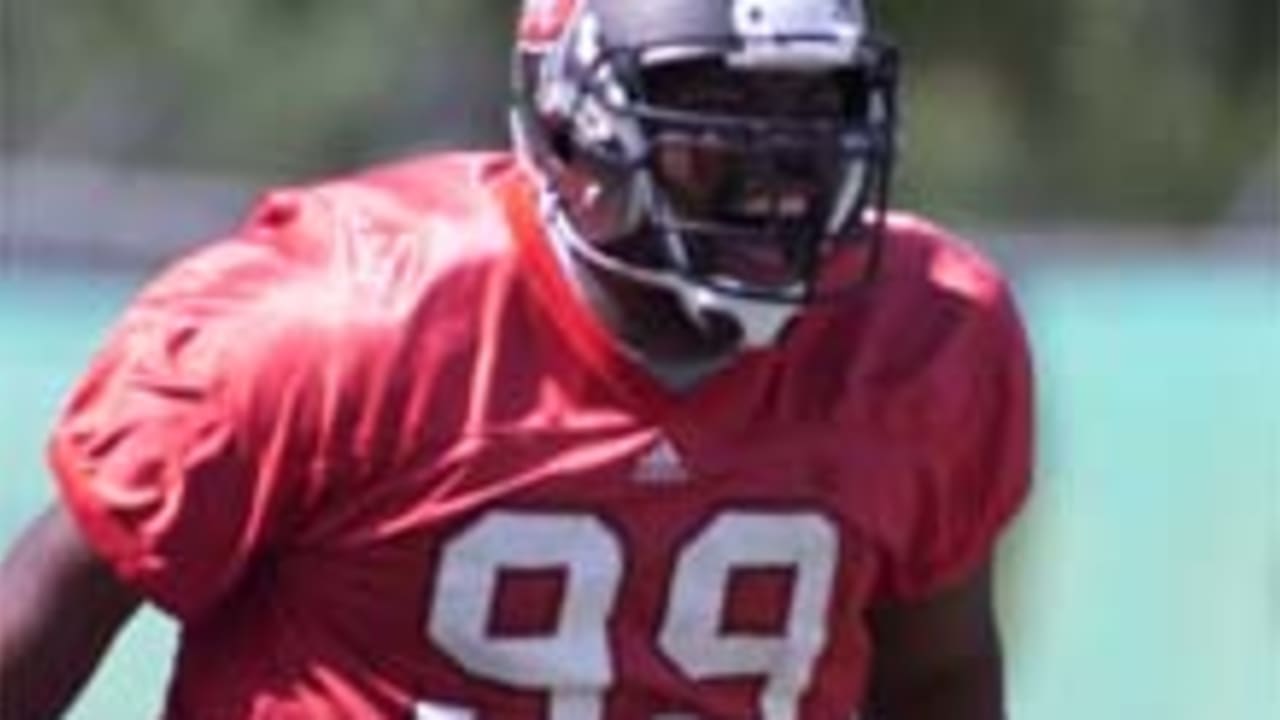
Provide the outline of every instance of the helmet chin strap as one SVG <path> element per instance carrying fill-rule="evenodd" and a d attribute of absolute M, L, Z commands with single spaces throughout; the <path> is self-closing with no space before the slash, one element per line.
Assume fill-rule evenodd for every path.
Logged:
<path fill-rule="evenodd" d="M 726 318 L 735 324 L 738 330 L 737 350 L 761 349 L 775 344 L 788 324 L 800 310 L 797 304 L 732 295 L 692 283 L 674 272 L 637 267 L 614 258 L 583 237 L 572 225 L 554 191 L 543 191 L 543 215 L 547 222 L 549 236 L 562 258 L 566 252 L 599 269 L 672 294 L 687 317 L 700 328 L 707 328 L 717 317 Z"/>
<path fill-rule="evenodd" d="M 719 293 L 707 288 L 694 286 L 675 289 L 677 296 L 686 314 L 703 328 L 717 315 L 728 317 L 739 328 L 739 349 L 758 349 L 770 346 L 776 343 L 784 329 L 797 312 L 797 306 L 787 303 L 771 302 Z"/>

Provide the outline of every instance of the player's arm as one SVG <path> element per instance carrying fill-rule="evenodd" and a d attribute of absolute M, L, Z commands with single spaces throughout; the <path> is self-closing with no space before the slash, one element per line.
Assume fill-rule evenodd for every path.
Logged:
<path fill-rule="evenodd" d="M 992 602 L 992 575 L 989 565 L 962 582 L 924 600 L 878 608 L 870 616 L 874 653 L 870 699 L 870 720 L 1004 720 L 1002 656 Z"/>
<path fill-rule="evenodd" d="M 68 512 L 55 506 L 31 524 L 19 538 L 0 565 L 0 683 L 0 718 L 52 718 L 61 716 L 94 671 L 117 632 L 140 605 L 140 597 L 117 579 L 110 568 L 89 548 Z"/>

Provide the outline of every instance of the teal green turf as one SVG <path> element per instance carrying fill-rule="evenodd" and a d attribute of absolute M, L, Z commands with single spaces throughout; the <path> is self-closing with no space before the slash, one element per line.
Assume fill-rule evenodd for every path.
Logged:
<path fill-rule="evenodd" d="M 0 420 L 0 542 L 5 548 L 26 522 L 52 499 L 53 491 L 44 468 L 44 444 L 46 432 L 71 383 L 96 348 L 113 319 L 137 286 L 138 278 L 126 275 L 12 272 L 0 276 Z M 108 660 L 71 716 L 72 720 L 126 720 L 158 717 L 175 640 L 172 623 L 158 613 L 148 610 L 138 616 L 114 646 Z"/>
<path fill-rule="evenodd" d="M 1005 570 L 1000 599 L 1008 637 L 1013 720 L 1277 720 L 1280 708 L 1280 477 L 1280 284 L 1266 269 L 1241 265 L 1173 263 L 1163 266 L 1041 268 L 1020 277 L 1020 289 L 1037 353 L 1042 402 L 1042 458 L 1038 493 L 1002 550 Z M 0 542 L 6 543 L 51 496 L 42 463 L 43 437 L 63 393 L 136 283 L 136 277 L 27 271 L 0 277 L 0 457 Z M 73 718 L 154 717 L 173 647 L 172 626 L 158 615 L 148 614 L 131 626 Z"/>

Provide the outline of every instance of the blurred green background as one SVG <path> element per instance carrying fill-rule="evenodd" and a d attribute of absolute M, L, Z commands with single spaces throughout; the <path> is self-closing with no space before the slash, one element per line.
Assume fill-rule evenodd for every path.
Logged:
<path fill-rule="evenodd" d="M 1278 212 L 1277 3 L 1273 0 L 987 0 L 981 4 L 884 2 L 877 6 L 907 59 L 905 161 L 897 201 L 962 230 L 1002 260 L 1018 286 L 1037 354 L 1042 452 L 1036 496 L 1002 548 L 1001 610 L 1008 636 L 1013 720 L 1275 720 L 1280 717 L 1280 222 Z M 232 226 L 258 188 L 346 170 L 415 151 L 502 144 L 511 2 L 439 0 L 223 0 L 219 2 L 0 0 L 0 461 L 0 543 L 5 544 L 50 497 L 41 448 L 53 413 L 109 323 L 147 273 L 177 253 Z M 74 718 L 155 717 L 174 640 L 168 621 L 149 613 L 131 625 Z"/>

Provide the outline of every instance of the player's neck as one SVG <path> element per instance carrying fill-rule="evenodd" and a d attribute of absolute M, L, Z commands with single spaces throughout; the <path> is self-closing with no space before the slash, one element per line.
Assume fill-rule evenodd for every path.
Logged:
<path fill-rule="evenodd" d="M 736 342 L 698 327 L 686 317 L 673 297 L 656 289 L 640 286 L 624 279 L 608 277 L 561 248 L 556 254 L 568 280 L 584 303 L 610 332 L 622 352 L 648 371 L 665 386 L 680 392 L 691 390 L 705 379 L 731 363 L 736 356 Z"/>

